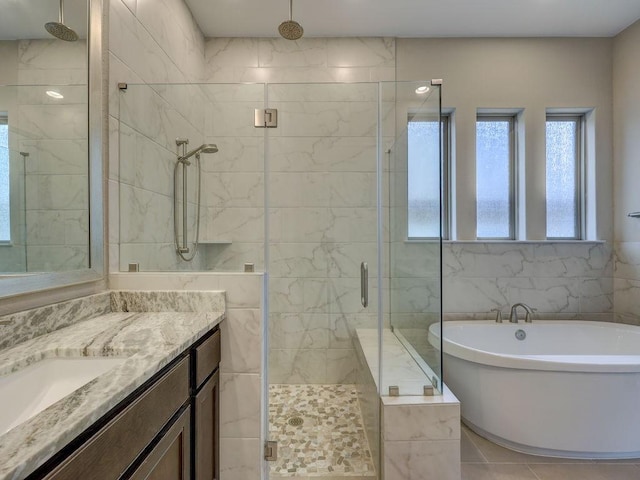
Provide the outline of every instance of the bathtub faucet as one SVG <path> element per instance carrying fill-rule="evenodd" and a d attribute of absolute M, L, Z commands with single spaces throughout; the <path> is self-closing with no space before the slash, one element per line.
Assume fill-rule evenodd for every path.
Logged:
<path fill-rule="evenodd" d="M 517 310 L 518 307 L 523 307 L 526 312 L 525 321 L 527 323 L 532 323 L 532 318 L 533 310 L 527 305 L 523 303 L 517 303 L 511 306 L 510 317 L 509 319 L 510 323 L 518 323 L 518 319 Z"/>

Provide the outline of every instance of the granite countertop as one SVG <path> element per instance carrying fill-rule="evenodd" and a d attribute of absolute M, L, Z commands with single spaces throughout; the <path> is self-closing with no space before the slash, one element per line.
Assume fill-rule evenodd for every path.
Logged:
<path fill-rule="evenodd" d="M 104 314 L 26 341 L 0 352 L 0 375 L 9 373 L 44 358 L 94 356 L 127 357 L 126 361 L 110 370 L 0 437 L 0 480 L 17 480 L 27 476 L 180 354 L 207 332 L 220 323 L 224 317 L 224 311 L 214 312 L 117 312 Z"/>

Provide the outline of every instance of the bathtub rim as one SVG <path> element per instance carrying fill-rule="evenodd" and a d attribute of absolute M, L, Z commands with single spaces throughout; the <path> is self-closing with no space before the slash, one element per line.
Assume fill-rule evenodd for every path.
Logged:
<path fill-rule="evenodd" d="M 479 349 L 450 340 L 445 334 L 442 342 L 444 353 L 474 363 L 502 368 L 530 370 L 553 371 L 580 373 L 640 373 L 640 355 L 518 355 L 497 353 Z M 537 324 L 550 325 L 570 325 L 574 326 L 583 325 L 595 326 L 640 332 L 640 327 L 636 326 L 609 322 L 574 320 L 538 320 L 531 324 L 520 324 L 526 328 Z M 457 320 L 443 322 L 443 330 L 448 326 L 481 325 L 494 326 L 498 328 L 505 326 L 490 320 Z M 440 334 L 436 328 L 440 323 L 434 323 L 429 327 L 428 340 L 431 345 L 438 349 Z M 505 321 L 506 325 L 514 325 Z"/>

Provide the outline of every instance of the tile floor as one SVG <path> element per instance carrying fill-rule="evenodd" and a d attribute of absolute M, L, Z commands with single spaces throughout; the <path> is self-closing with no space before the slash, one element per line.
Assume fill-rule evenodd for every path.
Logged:
<path fill-rule="evenodd" d="M 375 480 L 375 472 L 364 428 L 356 391 L 354 385 L 269 385 L 269 423 L 270 439 L 278 441 L 278 460 L 271 464 L 270 478 L 286 477 L 287 480 L 295 480 L 299 478 L 320 477 L 324 480 L 330 480 L 346 478 L 350 480 Z M 292 425 L 288 422 L 294 418 L 302 419 L 302 425 Z"/>
<path fill-rule="evenodd" d="M 510 450 L 497 445 L 479 436 L 463 425 L 461 441 L 462 480 L 640 480 L 640 459 L 611 461 L 573 460 L 534 456 L 528 455 Z"/>

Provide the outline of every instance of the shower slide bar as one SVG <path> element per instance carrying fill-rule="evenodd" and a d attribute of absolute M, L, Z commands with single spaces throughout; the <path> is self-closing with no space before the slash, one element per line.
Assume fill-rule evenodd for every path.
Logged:
<path fill-rule="evenodd" d="M 193 260 L 198 252 L 200 223 L 201 197 L 201 163 L 200 159 L 201 153 L 215 153 L 219 151 L 215 144 L 204 144 L 188 152 L 186 150 L 189 140 L 185 138 L 176 138 L 176 144 L 178 148 L 182 147 L 182 155 L 179 155 L 174 168 L 174 204 L 173 208 L 174 218 L 174 236 L 176 252 L 183 260 L 189 262 Z M 193 163 L 188 159 L 195 155 L 198 178 L 197 183 L 196 226 L 193 252 L 188 246 L 188 167 Z M 178 173 L 179 167 L 182 167 L 182 242 L 180 245 L 178 233 L 179 228 L 178 223 Z M 190 252 L 192 256 L 187 256 Z"/>

